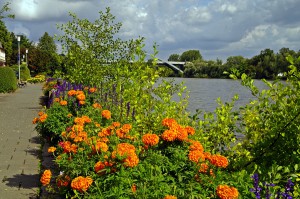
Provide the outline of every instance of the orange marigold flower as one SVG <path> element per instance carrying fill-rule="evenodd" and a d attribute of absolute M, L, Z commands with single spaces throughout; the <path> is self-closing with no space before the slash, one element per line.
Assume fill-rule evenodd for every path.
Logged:
<path fill-rule="evenodd" d="M 92 120 L 90 120 L 92 119 L 85 115 L 83 116 L 82 117 L 82 118 L 85 124 L 86 123 L 91 123 Z"/>
<path fill-rule="evenodd" d="M 52 101 L 56 102 L 60 102 L 60 99 L 58 98 L 54 98 L 54 100 Z"/>
<path fill-rule="evenodd" d="M 61 102 L 60 100 L 60 105 L 62 106 L 66 106 L 67 105 L 67 101 L 66 100 L 62 100 Z"/>
<path fill-rule="evenodd" d="M 33 124 L 37 124 L 35 123 L 39 122 L 39 118 L 35 117 L 32 122 Z"/>
<path fill-rule="evenodd" d="M 95 108 L 101 109 L 103 107 L 98 103 L 94 103 L 92 106 Z"/>
<path fill-rule="evenodd" d="M 198 160 L 203 161 L 205 160 L 205 156 L 204 155 L 201 151 L 193 150 L 194 151 L 189 151 L 188 158 L 189 156 L 189 160 L 190 160 L 197 163 L 199 162 L 200 161 Z"/>
<path fill-rule="evenodd" d="M 166 118 L 162 120 L 162 125 L 166 127 L 171 128 L 172 126 L 177 124 L 176 120 L 172 118 Z"/>
<path fill-rule="evenodd" d="M 80 125 L 84 125 L 84 121 L 83 118 L 79 117 L 75 117 L 77 118 L 74 118 L 74 123 Z"/>
<path fill-rule="evenodd" d="M 73 116 L 70 112 L 67 116 L 69 118 Z"/>
<path fill-rule="evenodd" d="M 147 134 L 146 134 L 142 136 L 142 141 L 145 145 L 152 146 L 157 145 L 159 141 L 159 137 L 155 134 L 149 134 L 151 133 Z"/>
<path fill-rule="evenodd" d="M 45 113 L 41 111 L 37 114 L 40 116 L 41 116 Z"/>
<path fill-rule="evenodd" d="M 106 171 L 102 171 L 105 169 L 105 164 L 102 162 L 101 161 L 97 162 L 94 166 L 94 169 L 97 174 L 103 175 L 105 172 Z"/>
<path fill-rule="evenodd" d="M 111 112 L 108 110 L 103 110 L 101 114 L 103 118 L 110 119 L 111 119 Z"/>
<path fill-rule="evenodd" d="M 163 198 L 165 199 L 177 199 L 177 197 L 172 195 L 168 195 Z"/>
<path fill-rule="evenodd" d="M 68 92 L 68 96 L 73 96 L 77 94 L 78 93 L 74 90 L 69 90 Z"/>
<path fill-rule="evenodd" d="M 73 144 L 72 145 L 70 141 L 66 141 L 61 144 L 61 145 L 64 150 L 64 152 L 69 153 L 71 152 L 76 153 L 77 151 L 77 147 L 78 149 L 77 145 Z"/>
<path fill-rule="evenodd" d="M 104 128 L 101 130 L 102 131 L 98 133 L 99 138 L 100 137 L 104 137 L 112 135 L 113 132 L 112 131 L 110 128 Z"/>
<path fill-rule="evenodd" d="M 92 146 L 92 150 L 95 152 L 107 152 L 108 150 L 108 145 L 104 142 L 97 141 L 97 143 L 96 144 Z"/>
<path fill-rule="evenodd" d="M 61 133 L 62 138 L 63 137 L 66 137 L 67 135 L 65 131 Z"/>
<path fill-rule="evenodd" d="M 204 155 L 206 160 L 210 160 L 211 158 L 211 153 L 207 152 L 203 152 Z"/>
<path fill-rule="evenodd" d="M 77 90 L 76 93 L 76 95 L 84 95 L 84 92 L 81 90 Z"/>
<path fill-rule="evenodd" d="M 52 153 L 56 151 L 56 147 L 49 147 L 48 149 L 48 153 Z"/>
<path fill-rule="evenodd" d="M 52 174 L 50 170 L 45 170 L 42 175 L 40 181 L 44 187 L 45 186 L 48 185 L 50 182 Z"/>
<path fill-rule="evenodd" d="M 135 154 L 135 147 L 132 145 L 128 143 L 121 143 L 117 145 L 117 147 L 116 151 L 112 153 L 112 157 L 115 158 L 116 158 L 116 153 L 121 156 L 126 156 L 126 157 L 132 154 Z"/>
<path fill-rule="evenodd" d="M 195 150 L 199 151 L 203 153 L 204 151 L 204 149 L 202 145 L 199 141 L 194 141 L 194 140 L 190 142 L 193 144 L 190 145 L 189 150 L 191 151 Z"/>
<path fill-rule="evenodd" d="M 228 165 L 228 160 L 225 156 L 219 155 L 212 155 L 210 159 L 209 158 L 210 163 L 218 167 L 226 168 Z"/>
<path fill-rule="evenodd" d="M 135 193 L 136 193 L 136 185 L 134 183 L 131 187 L 132 192 Z"/>
<path fill-rule="evenodd" d="M 174 141 L 177 137 L 177 133 L 175 131 L 171 130 L 165 130 L 162 135 L 162 139 L 166 141 Z"/>
<path fill-rule="evenodd" d="M 89 89 L 89 92 L 92 93 L 96 92 L 97 90 L 98 89 L 93 87 Z"/>
<path fill-rule="evenodd" d="M 80 93 L 82 94 L 78 94 L 76 97 L 77 100 L 80 101 L 84 101 L 86 98 L 84 94 L 85 93 Z"/>
<path fill-rule="evenodd" d="M 80 176 L 72 180 L 71 185 L 72 189 L 76 190 L 80 192 L 86 192 L 90 186 L 93 182 L 93 179 L 90 177 L 85 177 L 87 178 Z"/>
<path fill-rule="evenodd" d="M 134 167 L 138 165 L 139 161 L 139 160 L 138 156 L 134 153 L 133 153 L 129 155 L 124 159 L 124 165 L 127 167 Z"/>
<path fill-rule="evenodd" d="M 74 137 L 74 142 L 79 142 L 86 141 L 88 136 L 87 137 L 87 133 L 85 132 L 79 132 L 75 138 Z"/>
<path fill-rule="evenodd" d="M 56 182 L 56 183 L 58 187 L 67 187 L 69 185 L 70 181 L 71 180 L 69 176 L 65 175 L 66 176 L 61 175 L 57 177 Z"/>
<path fill-rule="evenodd" d="M 112 125 L 114 127 L 120 127 L 121 123 L 120 125 L 120 122 L 113 122 Z"/>
<path fill-rule="evenodd" d="M 46 121 L 48 115 L 45 113 L 42 115 L 41 115 L 39 120 L 41 121 L 39 122 L 43 122 L 42 123 Z"/>
<path fill-rule="evenodd" d="M 200 166 L 199 172 L 202 173 L 207 173 L 209 166 L 205 163 L 201 163 Z"/>
<path fill-rule="evenodd" d="M 216 190 L 216 193 L 220 199 L 237 199 L 239 195 L 238 191 L 235 187 L 231 187 L 227 185 L 219 185 Z"/>
<path fill-rule="evenodd" d="M 81 124 L 76 124 L 78 125 L 73 125 L 72 127 L 72 131 L 77 132 L 82 132 L 84 130 L 84 126 Z"/>
<path fill-rule="evenodd" d="M 80 105 L 84 105 L 85 103 L 85 101 L 81 100 L 79 102 Z"/>
<path fill-rule="evenodd" d="M 127 133 L 130 132 L 128 131 L 132 129 L 132 125 L 130 124 L 124 124 L 121 129 L 123 129 L 121 130 Z"/>
<path fill-rule="evenodd" d="M 179 125 L 178 124 L 177 131 L 177 138 L 178 140 L 183 141 L 188 139 L 188 134 L 185 128 L 184 128 Z"/>
<path fill-rule="evenodd" d="M 185 128 L 188 134 L 190 135 L 194 135 L 195 133 L 195 129 L 194 128 L 190 126 L 186 126 Z"/>

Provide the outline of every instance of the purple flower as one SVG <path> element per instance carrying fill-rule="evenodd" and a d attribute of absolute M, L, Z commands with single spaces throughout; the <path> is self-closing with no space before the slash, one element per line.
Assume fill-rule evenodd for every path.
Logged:
<path fill-rule="evenodd" d="M 252 188 L 251 187 L 250 192 L 253 192 L 255 195 L 257 199 L 258 199 L 262 198 L 260 197 L 260 193 L 262 189 L 262 188 L 259 187 L 259 178 L 257 173 L 256 173 L 252 176 L 250 177 L 254 179 L 253 180 L 254 188 Z"/>

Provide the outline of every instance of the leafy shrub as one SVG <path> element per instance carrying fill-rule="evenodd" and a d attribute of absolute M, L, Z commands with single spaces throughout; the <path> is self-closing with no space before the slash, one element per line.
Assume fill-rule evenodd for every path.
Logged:
<path fill-rule="evenodd" d="M 28 80 L 31 76 L 30 75 L 30 71 L 27 66 L 26 63 L 24 63 L 20 65 L 21 81 L 27 81 L 27 78 Z M 17 76 L 18 76 L 19 72 L 19 67 L 18 65 L 14 65 L 10 67 L 14 70 L 14 71 Z"/>
<path fill-rule="evenodd" d="M 9 67 L 0 67 L 0 93 L 11 92 L 15 91 L 17 88 L 17 80 L 14 71 Z"/>

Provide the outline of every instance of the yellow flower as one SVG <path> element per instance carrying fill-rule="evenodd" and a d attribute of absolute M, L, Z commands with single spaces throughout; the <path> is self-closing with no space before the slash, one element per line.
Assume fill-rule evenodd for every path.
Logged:
<path fill-rule="evenodd" d="M 56 151 L 56 147 L 49 147 L 48 149 L 48 153 L 52 153 Z"/>

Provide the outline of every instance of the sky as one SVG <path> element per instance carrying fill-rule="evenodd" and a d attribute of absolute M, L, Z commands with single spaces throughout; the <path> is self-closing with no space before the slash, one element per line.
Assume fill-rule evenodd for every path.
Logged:
<path fill-rule="evenodd" d="M 51 36 L 63 34 L 57 28 L 57 24 L 65 23 L 71 20 L 68 12 L 73 12 L 80 18 L 86 18 L 93 21 L 99 17 L 99 11 L 105 11 L 105 7 L 111 7 L 111 12 L 116 18 L 116 22 L 121 22 L 122 26 L 118 35 L 122 39 L 126 40 L 145 37 L 145 49 L 149 54 L 153 53 L 153 43 L 158 45 L 158 58 L 167 60 L 171 54 L 180 54 L 188 50 L 199 50 L 204 60 L 213 60 L 220 59 L 225 61 L 230 56 L 242 56 L 248 58 L 258 55 L 261 51 L 268 48 L 277 53 L 281 48 L 285 47 L 296 51 L 300 51 L 300 0 L 149 0 L 27 0 L 0 0 L 0 6 L 7 2 L 11 2 L 11 13 L 15 14 L 15 19 L 4 19 L 8 30 L 17 34 L 24 34 L 32 41 L 37 42 L 42 35 L 47 31 Z M 57 42 L 59 50 L 61 44 Z"/>

